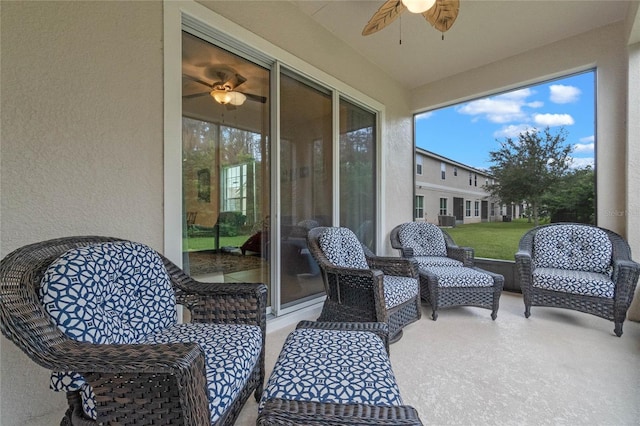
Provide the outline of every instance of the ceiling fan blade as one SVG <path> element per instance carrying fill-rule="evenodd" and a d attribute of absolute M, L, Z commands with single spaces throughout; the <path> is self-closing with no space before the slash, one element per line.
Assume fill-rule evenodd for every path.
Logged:
<path fill-rule="evenodd" d="M 372 34 L 384 28 L 396 19 L 406 8 L 400 0 L 387 0 L 375 13 L 364 28 L 361 34 L 364 36 Z"/>
<path fill-rule="evenodd" d="M 205 86 L 211 89 L 213 88 L 213 85 L 206 82 L 195 77 L 191 76 L 187 74 L 183 74 L 183 77 L 187 79 Z"/>
<path fill-rule="evenodd" d="M 205 95 L 209 95 L 209 92 L 203 92 L 201 93 L 197 93 L 193 94 L 185 95 L 182 96 L 183 99 L 190 99 L 200 97 Z"/>
<path fill-rule="evenodd" d="M 235 92 L 241 93 L 247 97 L 247 99 L 257 102 L 264 103 L 266 103 L 267 99 L 267 97 L 262 96 L 248 93 L 239 91 L 237 91 Z"/>
<path fill-rule="evenodd" d="M 425 18 L 434 28 L 443 33 L 450 29 L 453 25 L 459 13 L 459 0 L 437 0 L 434 6 L 428 10 L 422 13 Z"/>

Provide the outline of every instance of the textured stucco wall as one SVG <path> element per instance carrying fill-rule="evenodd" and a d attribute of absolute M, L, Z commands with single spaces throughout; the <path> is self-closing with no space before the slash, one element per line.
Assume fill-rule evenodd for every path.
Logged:
<path fill-rule="evenodd" d="M 628 185 L 628 196 L 626 213 L 627 229 L 631 230 L 627 235 L 636 261 L 640 261 L 640 215 L 640 100 L 640 42 L 629 47 L 629 69 L 628 100 L 629 116 L 628 125 L 627 154 L 628 158 L 626 170 Z M 640 321 L 640 289 L 636 289 L 636 295 L 628 314 L 629 319 Z"/>
<path fill-rule="evenodd" d="M 116 236 L 140 241 L 161 250 L 163 246 L 163 211 L 162 2 L 44 2 L 2 2 L 1 17 L 2 64 L 0 83 L 2 90 L 1 154 L 0 257 L 27 243 L 68 235 L 95 234 Z M 65 396 L 48 390 L 48 373 L 34 364 L 3 336 L 0 341 L 1 410 L 0 423 L 4 426 L 29 424 L 29 420 L 65 406 Z"/>

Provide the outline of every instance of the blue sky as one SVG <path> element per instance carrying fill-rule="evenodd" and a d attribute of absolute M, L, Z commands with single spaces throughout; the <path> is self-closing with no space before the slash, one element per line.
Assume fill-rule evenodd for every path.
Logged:
<path fill-rule="evenodd" d="M 588 72 L 527 87 L 497 95 L 479 99 L 416 115 L 416 145 L 422 148 L 467 165 L 482 169 L 490 167 L 489 152 L 498 150 L 507 136 L 516 140 L 523 130 L 535 128 L 543 131 L 548 125 L 553 135 L 563 126 L 567 133 L 565 143 L 573 146 L 572 158 L 573 162 L 572 167 L 594 166 L 595 104 L 595 72 Z"/>

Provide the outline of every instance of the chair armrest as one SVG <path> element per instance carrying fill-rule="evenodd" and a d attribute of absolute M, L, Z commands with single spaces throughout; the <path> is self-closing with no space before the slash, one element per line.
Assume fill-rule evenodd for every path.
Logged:
<path fill-rule="evenodd" d="M 389 332 L 387 323 L 377 322 L 330 322 L 308 321 L 301 321 L 297 324 L 296 329 L 302 329 L 300 328 L 311 329 L 338 330 L 357 331 L 371 332 L 379 336 L 385 345 L 385 347 L 388 355 L 389 353 Z"/>
<path fill-rule="evenodd" d="M 405 405 L 393 406 L 379 406 L 364 404 L 338 404 L 278 399 L 269 399 L 265 404 L 257 420 L 257 425 L 262 426 L 291 425 L 324 426 L 369 425 L 394 426 L 412 425 L 413 426 L 422 425 L 417 412 L 413 407 Z"/>
<path fill-rule="evenodd" d="M 629 307 L 633 298 L 640 274 L 640 264 L 632 260 L 626 259 L 614 259 L 613 264 L 612 278 L 615 284 L 615 296 L 616 302 L 620 302 Z"/>
<path fill-rule="evenodd" d="M 53 347 L 50 368 L 57 371 L 77 371 L 94 389 L 98 422 L 108 423 L 129 413 L 140 415 L 146 412 L 152 414 L 159 404 L 189 425 L 209 424 L 210 420 L 206 380 L 204 354 L 197 343 L 151 344 L 113 344 L 103 345 L 67 340 Z M 180 395 L 174 406 L 169 406 L 174 394 Z M 154 403 L 154 399 L 158 399 L 158 403 Z"/>
<path fill-rule="evenodd" d="M 417 278 L 419 266 L 416 260 L 412 258 L 390 257 L 373 256 L 367 257 L 367 261 L 370 268 L 380 270 L 386 275 L 403 276 Z"/>
<path fill-rule="evenodd" d="M 474 249 L 470 247 L 447 246 L 447 257 L 452 258 L 459 261 L 463 263 L 463 266 L 470 267 L 474 267 Z"/>
<path fill-rule="evenodd" d="M 186 274 L 179 268 L 171 263 L 164 262 L 169 274 L 176 294 L 176 302 L 184 306 L 191 311 L 191 322 L 206 322 L 259 325 L 266 330 L 266 305 L 267 287 L 261 283 L 206 283 L 195 280 Z"/>
<path fill-rule="evenodd" d="M 399 247 L 398 250 L 400 250 L 401 254 L 401 257 L 408 258 L 410 258 L 414 256 L 414 249 L 410 247 Z"/>

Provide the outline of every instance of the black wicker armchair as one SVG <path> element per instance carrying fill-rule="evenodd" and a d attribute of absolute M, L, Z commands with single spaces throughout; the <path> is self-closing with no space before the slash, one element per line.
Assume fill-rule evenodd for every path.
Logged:
<path fill-rule="evenodd" d="M 529 318 L 531 306 L 544 306 L 571 309 L 601 317 L 614 322 L 614 331 L 617 336 L 622 336 L 622 326 L 633 298 L 640 271 L 640 265 L 631 259 L 631 251 L 628 244 L 619 234 L 607 229 L 591 225 L 568 223 L 555 223 L 536 227 L 524 234 L 519 243 L 519 250 L 515 255 L 525 306 L 525 316 Z"/>
<path fill-rule="evenodd" d="M 421 318 L 417 263 L 409 259 L 377 256 L 359 242 L 354 233 L 347 228 L 325 227 L 316 227 L 308 232 L 308 247 L 321 269 L 327 295 L 319 321 L 340 322 L 382 322 L 388 324 L 390 343 L 401 339 L 403 327 Z"/>
<path fill-rule="evenodd" d="M 397 226 L 389 233 L 392 247 L 398 249 L 402 257 L 415 259 L 419 265 L 420 285 L 421 298 L 432 306 L 432 319 L 437 321 L 439 308 L 465 306 L 473 306 L 492 310 L 491 319 L 496 320 L 500 297 L 504 283 L 504 276 L 474 266 L 474 252 L 472 248 L 457 246 L 447 232 L 432 224 L 424 222 L 408 222 Z"/>
<path fill-rule="evenodd" d="M 69 405 L 61 424 L 173 425 L 180 424 L 199 426 L 207 424 L 232 425 L 252 392 L 257 401 L 262 393 L 264 377 L 266 287 L 262 284 L 220 284 L 196 282 L 165 257 L 143 245 L 110 237 L 82 236 L 56 239 L 28 245 L 8 254 L 0 264 L 0 326 L 2 333 L 39 365 L 53 371 L 52 379 L 61 374 L 82 382 L 78 389 L 65 388 Z M 237 362 L 237 354 L 215 342 L 216 348 L 208 347 L 202 340 L 210 341 L 214 333 L 226 336 L 239 332 L 243 337 L 252 334 L 246 349 L 253 353 L 239 369 L 246 382 L 222 397 L 225 406 L 212 398 L 210 363 L 215 356 L 225 365 Z M 141 324 L 119 315 L 133 305 L 138 305 L 146 296 L 154 304 L 168 303 L 170 326 L 157 332 L 151 339 L 138 335 L 150 322 L 163 320 L 153 305 Z M 86 335 L 70 338 L 54 319 L 65 309 L 65 305 L 75 305 L 77 313 L 83 311 L 89 322 L 78 321 Z M 82 308 L 67 298 L 68 293 L 56 300 L 56 291 L 64 291 L 65 272 L 76 271 L 93 281 L 81 281 L 78 294 L 92 293 L 92 297 L 83 299 Z M 128 278 L 143 276 L 153 269 L 156 274 L 146 287 L 169 289 L 159 296 L 145 294 L 140 281 Z M 175 324 L 175 303 L 185 306 L 191 314 L 191 324 Z M 97 321 L 103 314 L 117 319 L 112 330 Z M 126 298 L 129 306 L 105 295 L 110 292 Z M 80 258 L 90 270 L 75 269 Z M 123 267 L 105 272 L 114 261 Z M 133 267 L 142 252 L 148 257 Z M 135 343 L 120 343 L 133 335 Z M 217 387 L 227 388 L 217 375 Z M 87 408 L 93 410 L 94 420 L 87 413 Z M 113 337 L 102 333 L 106 331 L 115 331 Z M 91 342 L 87 335 L 94 336 L 97 341 Z M 109 256 L 97 255 L 108 251 Z"/>

